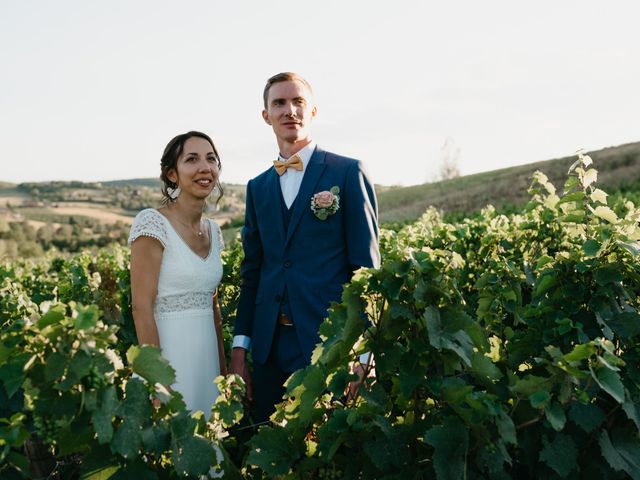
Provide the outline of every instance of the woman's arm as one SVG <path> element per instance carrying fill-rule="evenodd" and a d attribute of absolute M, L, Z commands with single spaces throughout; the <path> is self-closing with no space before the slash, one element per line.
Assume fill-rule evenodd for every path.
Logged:
<path fill-rule="evenodd" d="M 132 312 L 139 344 L 150 344 L 160 347 L 160 342 L 157 327 L 154 316 L 154 305 L 157 294 L 159 277 L 163 251 L 163 245 L 153 237 L 141 236 L 131 244 L 131 278 Z"/>

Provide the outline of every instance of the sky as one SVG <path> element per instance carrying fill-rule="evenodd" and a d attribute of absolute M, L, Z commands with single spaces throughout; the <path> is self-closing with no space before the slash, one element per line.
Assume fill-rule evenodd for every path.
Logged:
<path fill-rule="evenodd" d="M 93 181 L 158 176 L 161 152 L 173 135 L 194 129 L 211 134 L 222 156 L 222 182 L 243 184 L 267 168 L 278 152 L 273 131 L 262 121 L 262 90 L 268 77 L 282 71 L 295 71 L 312 83 L 319 112 L 312 129 L 314 140 L 325 149 L 362 160 L 375 184 L 411 186 L 435 179 L 448 142 L 463 175 L 574 154 L 579 149 L 591 150 L 640 140 L 640 3 L 635 1 L 549 0 L 526 2 L 509 0 L 409 1 L 333 0 L 209 1 L 119 0 L 102 1 L 70 0 L 1 0 L 0 11 L 0 180 L 15 182 L 57 180 Z"/>

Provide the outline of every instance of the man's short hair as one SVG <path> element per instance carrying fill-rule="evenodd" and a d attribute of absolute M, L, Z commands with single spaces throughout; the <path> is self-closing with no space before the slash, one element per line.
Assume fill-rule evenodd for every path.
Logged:
<path fill-rule="evenodd" d="M 263 99 L 265 111 L 268 107 L 267 103 L 268 99 L 268 96 L 271 86 L 276 83 L 288 81 L 299 81 L 308 89 L 309 93 L 313 94 L 312 88 L 308 81 L 299 75 L 295 73 L 291 72 L 283 72 L 275 75 L 268 79 L 264 89 L 263 95 Z"/>

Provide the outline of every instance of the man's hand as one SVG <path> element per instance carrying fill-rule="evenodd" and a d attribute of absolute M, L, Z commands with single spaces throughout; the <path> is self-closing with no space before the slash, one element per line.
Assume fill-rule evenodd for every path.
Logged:
<path fill-rule="evenodd" d="M 240 347 L 232 348 L 230 372 L 240 375 L 243 379 L 246 385 L 246 396 L 249 401 L 253 401 L 252 380 L 250 372 L 246 362 L 246 350 Z"/>
<path fill-rule="evenodd" d="M 347 400 L 352 400 L 356 398 L 359 386 L 363 383 L 365 377 L 366 371 L 366 365 L 358 362 L 353 366 L 353 371 L 359 378 L 349 383 Z"/>

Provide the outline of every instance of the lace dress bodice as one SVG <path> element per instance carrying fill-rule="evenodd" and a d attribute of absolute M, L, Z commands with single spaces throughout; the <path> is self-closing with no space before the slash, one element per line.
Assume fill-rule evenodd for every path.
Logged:
<path fill-rule="evenodd" d="M 219 226 L 211 219 L 207 219 L 211 241 L 209 252 L 205 259 L 192 250 L 173 227 L 167 218 L 155 209 L 145 209 L 136 216 L 132 226 L 129 238 L 129 245 L 142 235 L 157 239 L 164 248 L 159 278 L 157 295 L 154 308 L 156 316 L 195 310 L 212 310 L 212 296 L 222 277 L 222 265 L 220 255 L 224 245 Z"/>

